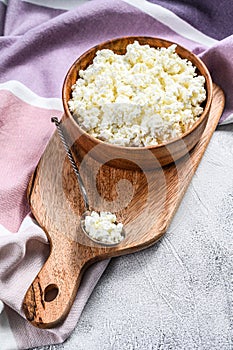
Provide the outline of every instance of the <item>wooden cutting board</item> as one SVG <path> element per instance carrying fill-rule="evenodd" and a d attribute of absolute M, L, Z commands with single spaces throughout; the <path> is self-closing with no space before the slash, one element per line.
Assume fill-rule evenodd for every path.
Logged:
<path fill-rule="evenodd" d="M 101 166 L 89 157 L 79 166 L 89 197 L 90 202 L 96 210 L 101 210 L 117 212 L 118 220 L 124 223 L 126 237 L 117 247 L 105 247 L 95 243 L 85 236 L 80 227 L 80 217 L 84 210 L 83 201 L 81 197 L 75 175 L 66 156 L 64 149 L 56 131 L 48 145 L 32 177 L 28 187 L 28 199 L 32 212 L 40 225 L 47 234 L 51 249 L 50 255 L 43 267 L 26 293 L 23 306 L 27 319 L 34 325 L 41 328 L 47 328 L 54 327 L 65 319 L 76 296 L 82 275 L 87 267 L 97 261 L 111 257 L 131 253 L 148 247 L 156 242 L 166 231 L 177 209 L 217 125 L 223 110 L 225 101 L 223 91 L 215 85 L 212 105 L 207 125 L 204 133 L 192 152 L 174 164 L 149 172 L 118 169 L 105 165 Z"/>

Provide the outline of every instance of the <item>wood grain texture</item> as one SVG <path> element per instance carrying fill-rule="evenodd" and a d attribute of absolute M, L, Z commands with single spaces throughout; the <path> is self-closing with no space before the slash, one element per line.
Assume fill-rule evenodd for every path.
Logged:
<path fill-rule="evenodd" d="M 166 231 L 187 188 L 216 127 L 224 107 L 224 96 L 222 90 L 214 84 L 213 89 L 214 95 L 207 126 L 201 138 L 191 152 L 175 163 L 150 171 L 118 169 L 107 164 L 102 165 L 89 156 L 79 165 L 92 207 L 98 210 L 107 210 L 116 211 L 118 220 L 124 223 L 127 237 L 117 246 L 109 248 L 97 244 L 88 239 L 83 233 L 80 227 L 80 216 L 83 212 L 84 207 L 76 179 L 56 131 L 46 149 L 31 179 L 28 189 L 28 198 L 32 212 L 40 225 L 45 231 L 50 242 L 51 250 L 50 256 L 25 295 L 23 306 L 27 318 L 33 325 L 43 328 L 53 327 L 64 320 L 68 313 L 76 295 L 82 275 L 87 267 L 94 262 L 110 257 L 134 252 L 148 247 L 156 242 Z M 58 293 L 54 299 L 50 295 L 50 291 Z"/>
<path fill-rule="evenodd" d="M 117 54 L 125 54 L 127 45 L 137 40 L 140 44 L 145 45 L 147 44 L 154 48 L 168 47 L 174 43 L 159 38 L 149 37 L 134 37 L 124 37 L 108 41 L 91 48 L 76 60 L 68 72 L 63 85 L 63 102 L 65 114 L 63 119 L 66 121 L 65 126 L 67 130 L 67 134 L 75 141 L 73 145 L 74 153 L 79 154 L 80 159 L 92 149 L 91 156 L 100 162 L 105 162 L 107 158 L 111 159 L 109 164 L 117 168 L 138 169 L 138 163 L 145 169 L 149 170 L 166 165 L 178 159 L 193 148 L 199 139 L 205 128 L 209 113 L 212 97 L 212 80 L 207 68 L 201 60 L 195 55 L 184 47 L 177 45 L 176 50 L 177 54 L 181 57 L 190 60 L 197 69 L 197 74 L 204 75 L 206 82 L 205 86 L 207 93 L 207 97 L 205 103 L 203 104 L 204 110 L 196 123 L 186 132 L 180 137 L 171 141 L 156 146 L 140 147 L 124 147 L 106 143 L 95 138 L 83 131 L 77 124 L 68 108 L 68 102 L 71 98 L 72 88 L 73 85 L 79 77 L 78 73 L 80 69 L 84 70 L 92 63 L 97 51 L 103 49 L 110 49 Z"/>

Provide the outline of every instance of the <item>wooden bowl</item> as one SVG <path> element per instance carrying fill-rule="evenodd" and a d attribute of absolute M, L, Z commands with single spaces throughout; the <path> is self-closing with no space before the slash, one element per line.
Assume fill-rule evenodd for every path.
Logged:
<path fill-rule="evenodd" d="M 198 57 L 188 50 L 178 45 L 176 49 L 177 54 L 181 57 L 190 60 L 197 68 L 197 74 L 205 76 L 205 88 L 207 93 L 207 97 L 204 103 L 204 109 L 201 115 L 191 128 L 180 137 L 171 140 L 165 143 L 153 146 L 139 147 L 127 147 L 110 144 L 93 137 L 80 128 L 69 109 L 68 102 L 71 98 L 72 91 L 71 87 L 79 77 L 79 69 L 84 70 L 92 63 L 97 51 L 103 49 L 110 49 L 119 54 L 125 54 L 127 45 L 137 40 L 142 45 L 148 44 L 152 47 L 168 47 L 174 43 L 166 40 L 150 37 L 141 37 L 131 36 L 119 38 L 102 43 L 90 49 L 78 58 L 71 67 L 66 76 L 63 87 L 62 96 L 64 108 L 63 124 L 72 145 L 72 151 L 75 158 L 80 162 L 87 153 L 93 158 L 102 164 L 107 163 L 111 166 L 123 169 L 138 169 L 139 166 L 142 170 L 151 170 L 171 163 L 177 160 L 189 152 L 196 144 L 200 138 L 205 128 L 209 113 L 213 94 L 212 89 L 212 82 L 210 74 L 208 70 L 202 61 Z"/>

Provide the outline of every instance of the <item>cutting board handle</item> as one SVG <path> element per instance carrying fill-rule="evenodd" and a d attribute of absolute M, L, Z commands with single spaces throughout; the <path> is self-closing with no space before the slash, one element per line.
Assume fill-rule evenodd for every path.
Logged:
<path fill-rule="evenodd" d="M 62 240 L 56 237 L 58 242 L 63 242 L 62 246 L 53 244 L 51 248 L 51 252 L 49 257 L 44 265 L 27 291 L 23 304 L 23 308 L 27 319 L 35 326 L 42 328 L 51 328 L 62 322 L 67 315 L 74 301 L 82 275 L 86 268 L 91 262 L 91 255 L 88 251 L 89 247 L 78 245 L 77 242 L 70 242 L 64 239 Z"/>

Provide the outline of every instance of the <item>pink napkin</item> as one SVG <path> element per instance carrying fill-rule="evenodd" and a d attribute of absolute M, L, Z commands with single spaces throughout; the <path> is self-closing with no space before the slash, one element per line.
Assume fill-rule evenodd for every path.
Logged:
<path fill-rule="evenodd" d="M 44 231 L 39 227 L 30 214 L 26 199 L 26 190 L 30 176 L 46 146 L 48 141 L 54 130 L 54 125 L 49 121 L 52 115 L 62 116 L 60 111 L 50 109 L 38 96 L 33 105 L 28 104 L 11 93 L 6 91 L 0 91 L 0 99 L 11 102 L 0 107 L 1 117 L 1 124 L 0 145 L 1 149 L 0 166 L 1 199 L 0 204 L 0 236 L 0 290 L 1 310 L 3 306 L 2 301 L 5 305 L 5 309 L 13 333 L 11 343 L 8 338 L 4 338 L 7 343 L 4 348 L 2 343 L 0 349 L 11 349 L 12 341 L 16 348 L 24 349 L 45 344 L 52 344 L 64 341 L 74 328 L 86 302 L 98 280 L 108 263 L 108 260 L 92 266 L 86 273 L 83 279 L 74 304 L 68 317 L 61 326 L 50 330 L 44 330 L 38 329 L 25 320 L 22 304 L 25 293 L 44 263 L 49 253 L 49 245 Z M 39 102 L 47 108 L 39 108 L 35 106 Z M 1 320 L 0 322 L 0 340 L 1 336 Z M 25 334 L 31 335 L 25 338 Z M 10 328 L 7 335 L 9 338 Z"/>

